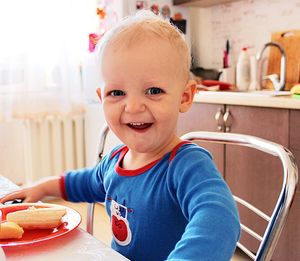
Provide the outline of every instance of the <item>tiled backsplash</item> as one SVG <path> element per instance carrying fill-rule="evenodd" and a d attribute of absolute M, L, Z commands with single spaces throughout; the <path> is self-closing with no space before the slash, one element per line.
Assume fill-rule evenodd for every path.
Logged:
<path fill-rule="evenodd" d="M 265 43 L 271 40 L 271 34 L 274 32 L 295 29 L 300 29 L 300 0 L 244 0 L 236 2 L 203 9 L 198 8 L 191 10 L 192 18 L 192 29 L 193 51 L 197 64 L 207 68 L 221 68 L 222 64 L 223 51 L 225 47 L 226 40 L 229 39 L 232 49 L 232 61 L 235 62 L 242 47 L 247 46 L 251 46 L 250 53 L 255 54 L 260 50 Z"/>

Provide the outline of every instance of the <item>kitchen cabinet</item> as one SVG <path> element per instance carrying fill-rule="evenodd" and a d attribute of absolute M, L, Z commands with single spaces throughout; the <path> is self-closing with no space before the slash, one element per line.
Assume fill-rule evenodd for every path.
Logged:
<path fill-rule="evenodd" d="M 297 165 L 300 170 L 300 110 L 291 110 L 290 119 L 290 139 L 289 141 L 290 145 L 289 147 L 292 152 L 296 158 Z M 298 190 L 300 189 L 298 186 Z"/>
<path fill-rule="evenodd" d="M 300 191 L 299 180 L 298 185 L 292 208 L 288 217 L 286 227 L 285 227 L 274 254 L 277 260 L 285 260 L 289 261 L 300 260 L 300 254 L 299 250 L 300 244 Z M 299 171 L 300 169 L 300 110 L 290 110 L 290 121 L 289 126 L 290 130 L 289 141 L 289 148 L 295 157 L 298 168 Z"/>
<path fill-rule="evenodd" d="M 179 5 L 200 7 L 207 7 L 215 5 L 228 3 L 233 2 L 240 1 L 242 0 L 173 0 L 173 5 Z"/>
<path fill-rule="evenodd" d="M 178 126 L 178 134 L 182 134 L 186 132 L 199 130 L 208 131 L 218 131 L 247 134 L 263 138 L 281 144 L 286 147 L 291 149 L 295 156 L 300 167 L 300 133 L 300 110 L 295 110 L 275 108 L 234 105 L 202 103 L 194 103 L 190 111 L 180 115 Z M 272 156 L 254 149 L 239 146 L 202 143 L 201 145 L 206 148 L 211 152 L 216 163 L 233 193 L 247 200 L 255 205 L 260 209 L 270 214 L 274 206 L 282 180 L 281 176 L 282 170 L 281 164 L 278 158 Z M 274 260 L 300 260 L 300 252 L 295 249 L 299 249 L 300 243 L 299 237 L 300 233 L 300 226 L 298 221 L 300 217 L 299 200 L 299 191 L 297 193 L 287 224 L 280 239 L 276 250 L 273 257 Z M 245 223 L 259 233 L 264 230 L 265 223 L 244 209 L 239 209 L 241 216 L 248 221 Z M 242 241 L 248 244 L 253 251 L 257 248 L 257 242 L 249 237 L 243 236 Z"/>
<path fill-rule="evenodd" d="M 280 260 L 289 261 L 293 261 L 300 260 L 300 251 L 299 253 L 300 239 L 300 198 L 299 185 L 295 196 L 293 204 L 288 217 L 286 225 L 282 233 L 277 246 L 276 247 L 272 260 L 277 261 L 282 261 Z"/>

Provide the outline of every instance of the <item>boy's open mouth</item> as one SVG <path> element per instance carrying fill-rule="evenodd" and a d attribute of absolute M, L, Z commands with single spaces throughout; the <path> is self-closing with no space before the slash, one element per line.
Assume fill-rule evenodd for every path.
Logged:
<path fill-rule="evenodd" d="M 127 126 L 135 130 L 143 130 L 148 128 L 152 126 L 152 123 L 128 123 Z"/>

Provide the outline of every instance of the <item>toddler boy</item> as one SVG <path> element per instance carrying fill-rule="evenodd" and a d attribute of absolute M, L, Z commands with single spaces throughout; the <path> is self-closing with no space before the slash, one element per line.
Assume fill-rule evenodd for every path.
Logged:
<path fill-rule="evenodd" d="M 17 198 L 24 198 L 25 202 L 38 200 L 47 195 L 58 196 L 74 202 L 105 202 L 107 211 L 110 217 L 113 236 L 112 247 L 132 261 L 184 260 L 203 260 L 220 261 L 229 260 L 233 254 L 240 231 L 238 212 L 230 191 L 218 171 L 209 153 L 195 144 L 181 140 L 175 132 L 179 113 L 185 113 L 192 104 L 195 91 L 195 82 L 190 79 L 190 52 L 182 34 L 168 22 L 153 14 L 143 12 L 126 19 L 104 36 L 99 43 L 98 52 L 102 85 L 97 91 L 102 104 L 107 123 L 111 129 L 123 143 L 108 153 L 96 167 L 65 172 L 64 176 L 45 179 L 29 187 L 2 198 L 1 202 Z"/>

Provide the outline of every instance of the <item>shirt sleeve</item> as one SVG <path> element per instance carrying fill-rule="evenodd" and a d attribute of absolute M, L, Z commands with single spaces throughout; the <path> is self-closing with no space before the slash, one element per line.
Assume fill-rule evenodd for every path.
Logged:
<path fill-rule="evenodd" d="M 112 149 L 110 153 L 106 154 L 102 159 L 95 167 L 89 168 L 85 168 L 66 172 L 62 178 L 61 185 L 62 186 L 61 191 L 66 200 L 74 202 L 104 202 L 106 197 L 106 192 L 104 184 L 104 179 L 107 174 L 109 168 L 114 168 L 117 158 L 113 156 L 118 152 L 123 145 L 121 144 Z"/>
<path fill-rule="evenodd" d="M 105 199 L 105 192 L 103 186 L 103 177 L 101 174 L 100 164 L 93 168 L 85 168 L 77 170 L 73 170 L 66 173 L 64 177 L 65 196 L 68 201 L 77 202 L 103 202 Z"/>
<path fill-rule="evenodd" d="M 173 250 L 169 255 L 167 260 L 182 260 L 221 261 L 230 260 L 233 254 L 240 235 L 240 228 L 238 212 L 234 200 L 230 191 L 217 169 L 209 154 L 203 150 L 196 149 L 189 153 L 185 154 L 179 152 L 174 159 L 170 167 L 173 176 L 171 182 L 172 190 L 175 194 L 174 196 L 180 205 L 184 215 L 188 221 L 185 231 Z"/>

